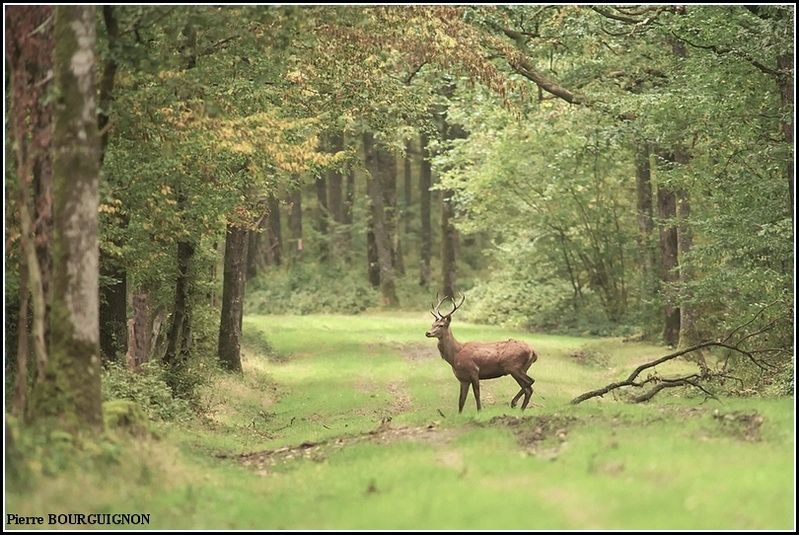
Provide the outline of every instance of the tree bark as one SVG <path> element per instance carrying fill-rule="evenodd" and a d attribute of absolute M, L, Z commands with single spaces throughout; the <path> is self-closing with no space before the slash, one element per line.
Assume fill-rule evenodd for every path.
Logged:
<path fill-rule="evenodd" d="M 442 231 L 442 293 L 454 297 L 456 293 L 457 265 L 458 233 L 454 225 L 455 212 L 454 199 L 454 191 L 445 189 L 442 193 L 442 217 L 441 221 Z M 440 118 L 440 128 L 444 139 L 448 141 L 466 138 L 467 134 L 462 127 L 449 121 L 447 117 L 447 110 L 443 109 Z M 442 89 L 442 93 L 446 98 L 451 98 L 456 88 L 455 83 L 446 86 Z"/>
<path fill-rule="evenodd" d="M 690 196 L 686 191 L 681 191 L 677 200 L 677 215 L 679 223 L 678 230 L 678 257 L 680 261 L 680 278 L 683 284 L 690 283 L 694 278 L 694 274 L 690 266 L 690 262 L 686 260 L 688 254 L 692 246 L 693 240 L 692 231 L 690 227 L 691 211 Z M 701 342 L 696 326 L 697 314 L 688 289 L 684 287 L 683 292 L 684 298 L 680 305 L 680 329 L 678 347 L 682 348 L 691 346 Z"/>
<path fill-rule="evenodd" d="M 453 224 L 455 214 L 453 201 L 454 191 L 445 189 L 442 193 L 442 216 L 441 220 L 442 240 L 442 289 L 443 295 L 455 297 L 456 293 L 457 270 L 456 261 L 456 251 L 458 238 L 457 231 Z"/>
<path fill-rule="evenodd" d="M 55 106 L 53 147 L 54 151 L 54 267 L 52 305 L 50 317 L 51 349 L 50 360 L 45 379 L 35 391 L 34 409 L 37 416 L 55 416 L 66 429 L 75 430 L 87 428 L 98 430 L 103 427 L 100 385 L 98 203 L 100 149 L 95 102 L 95 8 L 91 6 L 57 6 L 55 20 L 55 56 L 54 68 L 58 99 Z"/>
<path fill-rule="evenodd" d="M 353 211 L 355 195 L 355 171 L 351 169 L 347 175 L 346 188 L 346 199 L 343 208 L 342 221 L 349 226 L 353 223 Z M 351 243 L 350 231 L 348 226 L 347 230 L 347 242 Z"/>
<path fill-rule="evenodd" d="M 430 190 L 432 179 L 431 163 L 430 162 L 431 155 L 429 147 L 429 139 L 426 134 L 421 134 L 420 143 L 424 153 L 421 159 L 419 186 L 420 190 L 421 237 L 421 248 L 420 275 L 419 284 L 424 288 L 429 288 L 431 277 L 432 240 L 431 229 L 431 194 Z"/>
<path fill-rule="evenodd" d="M 329 214 L 332 221 L 331 238 L 335 259 L 341 259 L 345 257 L 347 253 L 347 245 L 345 237 L 344 204 L 343 175 L 338 169 L 332 169 L 327 171 L 328 198 Z M 333 153 L 337 153 L 343 150 L 343 134 L 339 133 L 335 133 L 330 136 L 329 143 L 329 150 Z"/>
<path fill-rule="evenodd" d="M 118 260 L 101 251 L 100 260 L 100 270 L 102 277 L 112 279 L 109 284 L 100 286 L 101 297 L 100 306 L 100 345 L 102 357 L 106 361 L 117 361 L 125 352 L 127 345 L 126 325 L 127 321 L 127 293 L 126 270 L 117 264 Z"/>
<path fill-rule="evenodd" d="M 246 277 L 249 280 L 257 276 L 261 265 L 265 266 L 269 265 L 269 261 L 261 249 L 261 242 L 265 239 L 263 235 L 267 232 L 265 222 L 266 218 L 266 214 L 260 214 L 258 228 L 247 231 L 248 239 L 246 270 Z"/>
<path fill-rule="evenodd" d="M 225 262 L 223 286 L 221 319 L 218 348 L 218 355 L 221 366 L 226 370 L 238 372 L 242 372 L 240 348 L 243 312 L 244 290 L 247 250 L 247 231 L 240 227 L 228 224 L 225 249 Z"/>
<path fill-rule="evenodd" d="M 302 204 L 302 193 L 301 189 L 296 189 L 291 192 L 290 199 L 291 207 L 289 217 L 289 227 L 290 241 L 294 244 L 292 258 L 294 262 L 298 261 L 302 254 L 303 248 Z"/>
<path fill-rule="evenodd" d="M 191 348 L 191 308 L 189 300 L 190 270 L 195 252 L 194 246 L 187 240 L 180 240 L 177 245 L 177 264 L 178 272 L 176 281 L 172 323 L 167 337 L 167 348 L 163 360 L 168 366 L 172 372 L 167 376 L 169 385 L 172 389 L 174 394 L 179 397 L 186 393 L 182 391 L 177 375 L 183 368 L 190 354 Z M 178 197 L 179 206 L 186 201 L 183 197 Z"/>
<path fill-rule="evenodd" d="M 126 324 L 127 304 L 127 273 L 121 259 L 113 257 L 102 249 L 100 255 L 100 271 L 103 278 L 109 278 L 114 282 L 100 287 L 100 316 L 102 320 L 100 324 L 100 348 L 104 360 L 113 361 L 123 354 L 128 344 Z M 110 119 L 110 112 L 116 73 L 118 69 L 117 56 L 119 45 L 119 28 L 113 6 L 105 5 L 102 9 L 110 51 L 103 68 L 99 86 L 99 108 L 97 118 L 101 134 L 100 155 L 101 166 L 104 161 L 109 138 L 108 124 Z M 115 223 L 125 228 L 128 223 L 126 216 L 116 216 Z M 122 246 L 117 241 L 115 246 Z"/>
<path fill-rule="evenodd" d="M 791 118 L 782 122 L 783 140 L 791 146 L 791 153 L 793 153 L 794 109 L 794 53 L 788 53 L 779 56 L 777 60 L 777 66 L 782 72 L 778 80 L 778 85 L 781 96 L 781 100 L 784 116 Z M 787 163 L 785 169 L 786 179 L 789 192 L 790 206 L 790 210 L 793 218 L 794 210 L 794 190 L 795 186 L 794 169 L 794 161 L 792 160 Z"/>
<path fill-rule="evenodd" d="M 643 295 L 648 299 L 653 298 L 657 293 L 656 250 L 653 240 L 654 223 L 653 214 L 653 192 L 651 182 L 650 151 L 647 145 L 643 144 L 638 147 L 635 161 L 636 171 L 636 186 L 638 233 L 638 243 L 642 256 L 641 260 L 643 269 L 642 277 Z"/>
<path fill-rule="evenodd" d="M 52 102 L 45 105 L 45 96 L 50 90 L 53 65 L 54 32 L 52 24 L 48 24 L 54 13 L 54 6 L 9 6 L 6 12 L 7 60 L 10 113 L 9 119 L 13 140 L 17 185 L 16 208 L 20 226 L 20 249 L 26 265 L 32 316 L 32 339 L 36 370 L 36 383 L 43 382 L 48 364 L 48 321 L 50 312 L 52 221 L 53 200 L 52 151 L 50 146 L 53 132 Z M 35 199 L 31 200 L 30 183 L 34 183 Z"/>
<path fill-rule="evenodd" d="M 380 150 L 375 147 L 374 139 L 371 134 L 365 133 L 363 137 L 366 166 L 370 175 L 367 179 L 367 190 L 371 203 L 371 219 L 374 232 L 374 240 L 380 277 L 379 284 L 383 306 L 394 307 L 398 306 L 399 302 L 396 294 L 392 250 L 391 236 L 389 232 L 390 224 L 386 222 L 385 190 L 386 172 L 380 165 L 385 159 L 380 157 Z"/>
<path fill-rule="evenodd" d="M 380 173 L 381 185 L 383 190 L 384 200 L 385 225 L 391 250 L 391 262 L 394 273 L 404 275 L 404 266 L 398 232 L 397 179 L 398 173 L 396 155 L 381 146 L 376 147 L 378 172 Z"/>
<path fill-rule="evenodd" d="M 29 313 L 28 306 L 29 299 L 27 263 L 23 254 L 20 259 L 19 280 L 19 299 L 20 299 L 17 331 L 17 366 L 15 380 L 14 395 L 12 403 L 12 413 L 18 416 L 24 415 L 27 404 L 28 376 L 28 370 L 29 346 L 28 330 L 27 326 Z"/>
<path fill-rule="evenodd" d="M 268 201 L 268 206 L 269 212 L 267 217 L 268 237 L 269 248 L 267 254 L 269 260 L 273 265 L 280 266 L 282 262 L 282 248 L 281 229 L 280 206 L 279 201 L 275 195 L 270 194 Z"/>
<path fill-rule="evenodd" d="M 663 221 L 659 234 L 660 250 L 660 270 L 661 280 L 667 284 L 679 281 L 678 246 L 678 238 L 677 229 L 674 223 L 676 216 L 676 194 L 664 188 L 660 188 L 657 193 L 659 218 Z M 664 306 L 663 313 L 664 323 L 663 340 L 667 345 L 675 346 L 679 343 L 680 321 L 680 309 L 674 305 L 674 300 L 667 290 L 663 294 Z"/>
<path fill-rule="evenodd" d="M 128 368 L 133 371 L 140 371 L 142 366 L 149 361 L 149 357 L 151 348 L 152 329 L 149 314 L 149 297 L 147 293 L 136 293 L 132 299 L 133 316 L 128 322 L 128 345 L 127 358 Z"/>
<path fill-rule="evenodd" d="M 413 140 L 406 140 L 406 146 L 403 169 L 404 183 L 404 204 L 402 212 L 403 229 L 406 236 L 411 235 L 411 217 L 412 195 L 412 160 L 411 153 L 414 151 Z"/>
<path fill-rule="evenodd" d="M 325 263 L 329 258 L 329 230 L 328 217 L 329 219 L 327 192 L 327 182 L 324 175 L 320 175 L 315 182 L 317 198 L 317 231 L 319 235 L 319 260 Z"/>

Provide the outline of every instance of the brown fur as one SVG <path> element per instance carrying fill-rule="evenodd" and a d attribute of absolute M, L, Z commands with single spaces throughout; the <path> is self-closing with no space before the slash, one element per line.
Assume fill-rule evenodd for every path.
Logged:
<path fill-rule="evenodd" d="M 463 304 L 464 298 L 458 306 L 451 298 L 454 308 L 449 314 L 441 315 L 438 309 L 443 299 L 431 311 L 436 320 L 427 332 L 425 336 L 438 338 L 438 348 L 442 358 L 450 364 L 456 377 L 460 383 L 459 411 L 461 413 L 471 384 L 476 401 L 477 410 L 481 409 L 479 389 L 479 380 L 495 378 L 510 374 L 522 388 L 510 403 L 513 408 L 523 394 L 525 398 L 521 410 L 526 408 L 532 395 L 534 379 L 528 376 L 526 372 L 538 358 L 537 352 L 524 342 L 512 339 L 501 342 L 490 343 L 470 342 L 462 344 L 455 339 L 450 329 L 451 315 Z"/>

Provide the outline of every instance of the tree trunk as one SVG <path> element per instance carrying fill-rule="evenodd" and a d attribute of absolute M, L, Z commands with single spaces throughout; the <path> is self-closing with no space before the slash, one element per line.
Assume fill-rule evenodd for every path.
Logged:
<path fill-rule="evenodd" d="M 279 200 L 271 193 L 268 200 L 268 206 L 269 212 L 267 218 L 268 233 L 269 241 L 268 258 L 273 265 L 280 266 L 282 262 L 282 248 L 281 229 L 280 206 Z"/>
<path fill-rule="evenodd" d="M 27 325 L 29 313 L 28 308 L 29 295 L 28 284 L 28 274 L 27 263 L 23 254 L 20 259 L 19 280 L 19 302 L 17 350 L 17 366 L 15 380 L 14 395 L 12 403 L 12 413 L 18 416 L 24 415 L 27 403 L 28 375 L 27 371 L 28 365 L 29 342 Z"/>
<path fill-rule="evenodd" d="M 779 76 L 778 85 L 781 96 L 781 100 L 784 116 L 791 118 L 782 122 L 783 140 L 791 146 L 791 153 L 793 153 L 794 107 L 794 53 L 787 53 L 789 54 L 780 55 L 777 60 L 777 66 L 783 73 Z M 786 165 L 785 170 L 790 202 L 790 211 L 793 218 L 794 210 L 794 161 L 792 160 Z"/>
<path fill-rule="evenodd" d="M 374 229 L 374 222 L 371 213 L 368 217 L 366 238 L 367 246 L 367 275 L 369 282 L 373 288 L 380 288 L 380 266 L 378 256 L 377 247 Z"/>
<path fill-rule="evenodd" d="M 444 294 L 454 297 L 456 293 L 458 234 L 454 226 L 455 211 L 454 202 L 454 191 L 445 189 L 442 193 L 442 290 Z M 448 141 L 466 138 L 467 134 L 461 127 L 448 121 L 446 110 L 441 115 L 440 126 L 443 138 Z M 455 84 L 450 84 L 444 88 L 442 92 L 448 99 L 454 94 Z"/>
<path fill-rule="evenodd" d="M 54 151 L 54 267 L 52 305 L 50 319 L 51 347 L 50 360 L 45 379 L 35 392 L 34 411 L 37 416 L 57 416 L 64 427 L 73 430 L 88 428 L 99 430 L 103 426 L 100 385 L 99 312 L 99 275 L 98 224 L 100 147 L 95 104 L 95 8 L 91 6 L 57 6 L 55 20 L 55 56 L 54 68 L 58 99 L 55 106 L 53 147 Z"/>
<path fill-rule="evenodd" d="M 246 276 L 248 280 L 257 276 L 259 269 L 259 265 L 262 261 L 265 265 L 269 265 L 268 256 L 261 261 L 262 254 L 261 247 L 262 235 L 266 232 L 263 224 L 260 224 L 258 230 L 255 229 L 247 231 L 248 239 L 246 270 Z"/>
<path fill-rule="evenodd" d="M 100 286 L 101 299 L 100 304 L 100 343 L 101 355 L 105 361 L 117 361 L 121 355 L 125 354 L 128 342 L 126 325 L 127 321 L 127 291 L 126 270 L 118 265 L 118 259 L 111 258 L 107 253 L 101 251 L 100 258 L 100 272 L 103 277 L 111 279 L 109 284 Z"/>
<path fill-rule="evenodd" d="M 244 294 L 245 273 L 247 253 L 247 231 L 240 227 L 229 224 L 227 229 L 225 251 L 225 261 L 220 330 L 219 334 L 218 355 L 221 366 L 225 369 L 237 372 L 242 372 L 240 352 Z"/>
<path fill-rule="evenodd" d="M 661 187 L 657 192 L 659 218 L 663 221 L 660 231 L 660 270 L 661 280 L 667 284 L 679 281 L 678 246 L 678 236 L 674 221 L 676 217 L 676 197 L 674 193 Z M 664 309 L 663 313 L 664 323 L 663 340 L 667 345 L 675 346 L 679 343 L 680 321 L 680 309 L 674 305 L 674 299 L 668 290 L 663 292 Z"/>
<path fill-rule="evenodd" d="M 657 291 L 656 256 L 656 250 L 653 240 L 654 223 L 653 214 L 653 192 L 651 182 L 651 172 L 649 147 L 643 143 L 638 149 L 635 162 L 636 168 L 636 182 L 638 233 L 638 243 L 642 256 L 641 260 L 642 266 L 642 294 L 647 301 L 655 296 Z"/>
<path fill-rule="evenodd" d="M 53 200 L 53 185 L 52 151 L 48 150 L 35 158 L 33 170 L 33 177 L 36 193 L 36 206 L 35 213 L 36 221 L 33 226 L 35 235 L 34 243 L 40 274 L 41 283 L 40 288 L 44 305 L 42 320 L 44 327 L 44 343 L 46 348 L 49 338 L 49 330 L 47 324 L 50 312 L 51 302 L 52 270 Z M 39 128 L 52 128 L 52 124 L 46 127 L 42 122 Z M 47 112 L 47 120 L 52 120 L 51 116 Z M 37 285 L 36 291 L 40 291 Z M 39 120 L 44 121 L 44 117 Z"/>
<path fill-rule="evenodd" d="M 326 179 L 324 175 L 320 175 L 315 182 L 316 191 L 318 204 L 317 209 L 317 231 L 319 235 L 319 261 L 326 262 L 329 257 L 329 230 L 328 219 L 329 215 L 328 210 L 327 190 Z"/>
<path fill-rule="evenodd" d="M 384 196 L 385 225 L 391 250 L 391 265 L 396 274 L 404 275 L 404 266 L 399 239 L 398 227 L 397 192 L 397 156 L 379 145 L 376 149 L 377 157 L 377 164 Z"/>
<path fill-rule="evenodd" d="M 385 202 L 386 194 L 384 187 L 387 172 L 380 167 L 381 161 L 385 162 L 385 158 L 380 158 L 380 150 L 375 147 L 374 139 L 371 134 L 365 133 L 363 137 L 366 166 L 370 175 L 367 179 L 367 190 L 371 203 L 371 218 L 374 231 L 374 239 L 380 276 L 379 285 L 381 292 L 383 306 L 395 307 L 399 304 L 395 287 L 391 236 L 389 232 L 391 224 L 387 222 Z"/>
<path fill-rule="evenodd" d="M 407 236 L 411 234 L 411 225 L 410 208 L 412 204 L 412 164 L 411 153 L 413 150 L 413 144 L 412 140 L 407 140 L 403 167 L 404 185 L 404 204 L 402 212 L 403 228 L 405 235 Z"/>
<path fill-rule="evenodd" d="M 425 134 L 421 134 L 420 144 L 424 152 L 421 162 L 420 173 L 420 202 L 421 224 L 421 248 L 420 277 L 419 282 L 422 287 L 429 288 L 431 277 L 432 238 L 431 233 L 431 194 L 430 190 L 432 179 L 431 163 L 430 162 L 431 154 L 428 146 L 429 140 Z"/>
<path fill-rule="evenodd" d="M 116 361 L 119 355 L 124 354 L 128 344 L 126 324 L 127 316 L 127 273 L 122 261 L 101 250 L 100 255 L 100 271 L 103 278 L 110 278 L 112 283 L 100 286 L 100 316 L 102 320 L 100 324 L 100 348 L 104 361 Z M 99 86 L 99 108 L 97 118 L 101 134 L 100 153 L 100 164 L 104 162 L 109 136 L 108 126 L 116 73 L 118 68 L 117 62 L 119 29 L 113 6 L 107 5 L 102 9 L 110 50 L 103 68 Z M 114 216 L 115 224 L 125 228 L 128 224 L 127 216 Z M 118 247 L 123 245 L 118 241 L 113 244 Z"/>
<path fill-rule="evenodd" d="M 347 176 L 346 187 L 346 200 L 343 208 L 342 221 L 347 225 L 351 225 L 353 222 L 353 212 L 355 193 L 355 170 L 350 170 Z M 349 226 L 347 229 L 347 243 L 351 243 L 350 231 Z"/>
<path fill-rule="evenodd" d="M 149 313 L 149 297 L 147 293 L 136 293 L 132 299 L 133 316 L 128 322 L 128 345 L 127 358 L 128 368 L 133 371 L 140 371 L 141 367 L 149 360 L 151 345 L 152 334 Z"/>
<path fill-rule="evenodd" d="M 344 237 L 344 207 L 343 176 L 341 172 L 335 169 L 327 170 L 328 199 L 329 213 L 332 222 L 331 237 L 335 258 L 340 259 L 346 256 L 346 241 Z M 329 150 L 333 153 L 337 153 L 343 150 L 343 135 L 340 133 L 330 135 Z"/>
<path fill-rule="evenodd" d="M 181 372 L 190 353 L 191 329 L 191 308 L 189 300 L 190 269 L 195 251 L 193 244 L 186 240 L 180 240 L 177 245 L 177 264 L 178 272 L 176 280 L 172 322 L 167 337 L 167 348 L 163 360 L 172 371 L 168 376 L 168 382 L 175 395 L 179 397 L 186 393 L 181 389 L 177 375 Z M 178 200 L 179 206 L 185 203 L 185 199 L 179 195 Z"/>
<path fill-rule="evenodd" d="M 289 227 L 290 241 L 294 244 L 292 258 L 294 262 L 298 261 L 302 254 L 303 248 L 302 206 L 302 193 L 301 189 L 296 189 L 291 192 L 290 199 L 291 207 L 289 217 Z"/>
<path fill-rule="evenodd" d="M 43 382 L 48 364 L 48 324 L 51 298 L 52 190 L 53 186 L 51 141 L 53 130 L 53 103 L 45 104 L 45 97 L 51 90 L 53 69 L 54 27 L 48 23 L 55 11 L 53 6 L 9 6 L 6 11 L 7 61 L 10 114 L 8 118 L 12 131 L 17 183 L 16 209 L 20 226 L 20 249 L 28 271 L 27 276 L 31 300 L 33 349 L 36 367 L 36 383 Z M 30 188 L 32 182 L 35 189 L 35 199 L 31 201 Z"/>
<path fill-rule="evenodd" d="M 442 193 L 442 216 L 441 220 L 442 234 L 442 289 L 443 295 L 455 297 L 456 293 L 456 282 L 457 272 L 456 265 L 457 231 L 452 223 L 455 214 L 453 201 L 454 191 L 445 189 Z"/>
<path fill-rule="evenodd" d="M 690 267 L 690 263 L 687 259 L 687 255 L 692 246 L 693 238 L 690 226 L 691 210 L 689 193 L 682 191 L 678 197 L 677 210 L 677 215 L 679 223 L 678 230 L 678 257 L 680 261 L 680 279 L 683 284 L 690 283 L 694 278 L 693 271 Z M 685 298 L 680 305 L 680 327 L 678 347 L 683 348 L 693 346 L 701 341 L 696 326 L 697 314 L 689 291 L 684 287 L 683 292 Z"/>

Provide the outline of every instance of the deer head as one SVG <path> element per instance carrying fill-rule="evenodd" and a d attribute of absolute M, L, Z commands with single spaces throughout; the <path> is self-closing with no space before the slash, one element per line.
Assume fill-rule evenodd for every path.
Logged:
<path fill-rule="evenodd" d="M 425 334 L 426 337 L 431 338 L 433 337 L 441 339 L 445 335 L 449 328 L 452 315 L 458 310 L 465 300 L 465 295 L 461 294 L 462 298 L 460 303 L 457 305 L 452 297 L 446 296 L 442 299 L 438 300 L 438 292 L 436 295 L 437 304 L 434 304 L 431 310 L 431 314 L 434 316 L 435 320 L 430 329 Z M 448 299 L 453 303 L 453 308 L 449 313 L 442 315 L 439 309 L 442 303 Z"/>

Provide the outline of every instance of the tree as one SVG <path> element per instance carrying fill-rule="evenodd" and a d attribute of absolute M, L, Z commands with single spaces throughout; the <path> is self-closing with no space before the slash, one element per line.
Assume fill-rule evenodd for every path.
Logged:
<path fill-rule="evenodd" d="M 30 303 L 32 346 L 37 383 L 43 382 L 48 364 L 48 324 L 51 287 L 52 199 L 52 152 L 50 148 L 52 133 L 52 105 L 44 102 L 51 83 L 53 39 L 53 7 L 11 6 L 6 12 L 6 58 L 9 71 L 10 117 L 14 162 L 16 197 L 13 201 L 19 229 L 19 311 L 15 330 L 12 325 L 7 325 L 7 335 L 17 334 L 17 363 L 15 393 L 13 403 L 14 411 L 22 414 L 27 408 L 29 347 L 27 329 Z"/>
<path fill-rule="evenodd" d="M 379 147 L 370 133 L 364 133 L 363 140 L 366 165 L 369 174 L 367 181 L 367 189 L 371 205 L 370 210 L 379 275 L 379 285 L 381 292 L 383 306 L 396 307 L 399 303 L 396 292 L 395 283 L 394 257 L 392 243 L 392 231 L 397 227 L 391 218 L 394 212 L 386 206 L 386 191 L 388 184 L 392 179 L 396 180 L 396 173 L 392 177 L 389 161 L 393 159 L 385 148 Z"/>
<path fill-rule="evenodd" d="M 118 237 L 110 243 L 111 247 L 100 247 L 100 271 L 101 275 L 100 296 L 100 315 L 103 319 L 100 324 L 100 342 L 101 352 L 105 360 L 114 360 L 127 349 L 127 270 L 121 258 L 111 251 L 119 251 L 122 245 Z M 98 127 L 101 133 L 100 161 L 102 166 L 109 140 L 109 126 L 116 74 L 119 68 L 120 42 L 120 30 L 114 6 L 105 5 L 102 11 L 109 51 L 105 59 L 99 85 L 98 106 Z M 126 217 L 122 212 L 116 212 L 112 215 L 115 225 L 123 227 L 127 224 Z"/>
<path fill-rule="evenodd" d="M 246 278 L 246 266 L 248 239 L 247 229 L 234 223 L 229 223 L 226 237 L 225 248 L 224 282 L 223 287 L 222 304 L 218 351 L 219 360 L 223 368 L 237 373 L 242 371 L 240 351 L 241 343 L 241 333 L 243 313 L 244 285 Z"/>
<path fill-rule="evenodd" d="M 423 155 L 420 161 L 419 187 L 420 191 L 421 240 L 421 248 L 420 277 L 419 282 L 421 287 L 428 288 L 431 280 L 431 263 L 432 247 L 431 224 L 431 192 L 432 180 L 431 159 L 432 155 L 429 145 L 430 139 L 423 133 L 420 138 L 420 145 L 423 150 Z"/>
<path fill-rule="evenodd" d="M 34 410 L 37 417 L 54 416 L 59 418 L 63 426 L 74 430 L 85 428 L 100 429 L 103 425 L 100 401 L 99 307 L 98 196 L 100 147 L 95 107 L 95 7 L 73 6 L 58 6 L 55 17 L 55 51 L 54 62 L 55 82 L 59 97 L 54 110 L 53 160 L 55 209 L 54 214 L 54 245 L 53 303 L 50 318 L 50 359 L 45 378 L 34 390 Z"/>

